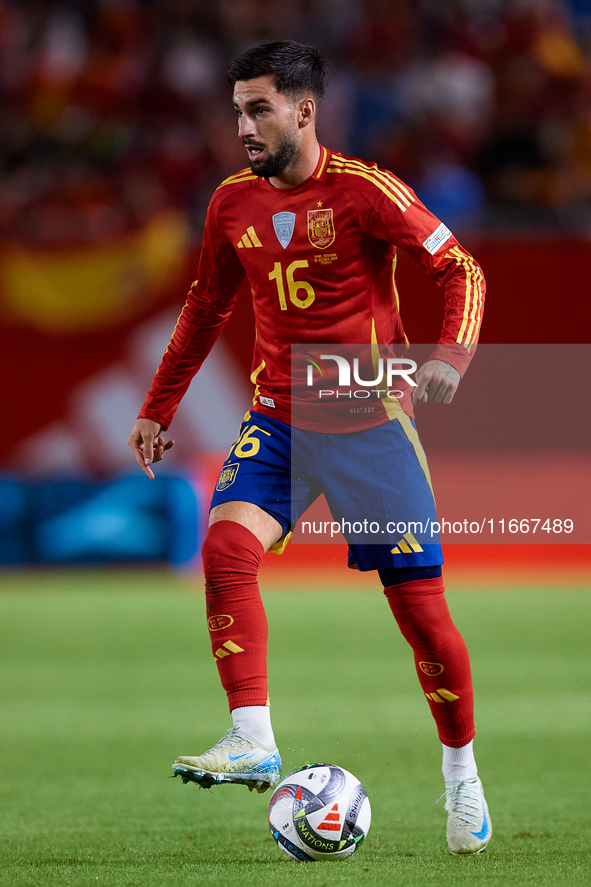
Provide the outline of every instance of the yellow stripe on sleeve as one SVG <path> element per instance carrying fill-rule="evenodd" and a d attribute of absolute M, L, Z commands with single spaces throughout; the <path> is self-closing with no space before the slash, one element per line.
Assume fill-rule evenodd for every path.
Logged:
<path fill-rule="evenodd" d="M 409 206 L 416 200 L 409 190 L 397 179 L 390 173 L 380 169 L 374 165 L 370 166 L 356 159 L 348 158 L 343 161 L 347 167 L 364 171 L 375 176 L 375 178 L 391 188 L 395 192 L 402 202 Z M 336 162 L 340 162 L 340 158 L 335 158 Z"/>
<path fill-rule="evenodd" d="M 478 267 L 473 262 L 475 269 L 475 280 L 476 298 L 473 305 L 471 321 L 467 331 L 466 342 L 469 345 L 475 344 L 477 340 L 481 324 L 482 319 L 484 296 L 482 289 L 483 277 L 481 272 Z"/>
<path fill-rule="evenodd" d="M 460 247 L 455 246 L 444 255 L 448 258 L 454 258 L 457 264 L 462 266 L 466 275 L 466 290 L 462 323 L 456 340 L 458 344 L 470 345 L 475 344 L 480 327 L 482 316 L 483 293 L 482 288 L 483 276 L 479 267 L 469 254 L 465 253 Z"/>
<path fill-rule="evenodd" d="M 239 172 L 233 175 L 222 181 L 216 190 L 218 190 L 223 187 L 227 185 L 238 183 L 245 181 L 253 180 L 257 178 L 247 167 Z"/>
<path fill-rule="evenodd" d="M 330 173 L 343 173 L 361 177 L 372 183 L 394 202 L 404 214 L 410 205 L 407 199 L 394 194 L 392 190 L 380 181 L 374 174 L 369 171 L 346 165 L 333 165 L 332 159 L 327 170 Z"/>

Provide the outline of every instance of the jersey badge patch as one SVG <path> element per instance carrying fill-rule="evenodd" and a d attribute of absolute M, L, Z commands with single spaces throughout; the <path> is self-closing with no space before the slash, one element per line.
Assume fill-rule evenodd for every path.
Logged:
<path fill-rule="evenodd" d="M 232 485 L 236 477 L 239 467 L 239 463 L 232 463 L 223 467 L 219 475 L 215 490 L 221 493 L 231 485 Z"/>
<path fill-rule="evenodd" d="M 286 249 L 292 238 L 294 230 L 296 215 L 292 212 L 285 211 L 272 215 L 273 226 L 277 237 L 282 247 Z"/>
<path fill-rule="evenodd" d="M 333 211 L 330 207 L 329 209 L 321 209 L 311 210 L 307 212 L 307 217 L 308 237 L 313 246 L 320 249 L 325 249 L 331 245 L 335 239 L 335 231 L 333 217 Z"/>
<path fill-rule="evenodd" d="M 260 403 L 266 406 L 271 408 L 275 408 L 275 403 L 273 398 L 266 397 L 262 396 L 259 396 L 259 399 Z"/>
<path fill-rule="evenodd" d="M 436 253 L 439 248 L 451 237 L 451 232 L 442 222 L 435 231 L 424 241 L 423 245 L 432 255 Z"/>

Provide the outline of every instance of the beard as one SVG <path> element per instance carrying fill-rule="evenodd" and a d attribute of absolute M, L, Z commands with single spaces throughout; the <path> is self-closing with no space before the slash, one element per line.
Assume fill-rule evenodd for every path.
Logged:
<path fill-rule="evenodd" d="M 278 145 L 276 151 L 263 160 L 254 160 L 250 162 L 251 171 L 258 176 L 268 178 L 280 175 L 292 161 L 296 155 L 298 146 L 296 140 L 285 135 Z"/>

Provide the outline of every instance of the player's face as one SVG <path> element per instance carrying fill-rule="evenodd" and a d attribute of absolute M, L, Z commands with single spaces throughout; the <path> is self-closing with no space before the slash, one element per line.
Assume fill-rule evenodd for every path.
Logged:
<path fill-rule="evenodd" d="M 280 175 L 296 157 L 300 143 L 300 132 L 297 121 L 299 112 L 296 101 L 277 91 L 273 74 L 244 81 L 237 81 L 234 88 L 233 101 L 239 123 L 239 135 L 247 151 L 250 166 L 253 173 L 267 178 Z"/>

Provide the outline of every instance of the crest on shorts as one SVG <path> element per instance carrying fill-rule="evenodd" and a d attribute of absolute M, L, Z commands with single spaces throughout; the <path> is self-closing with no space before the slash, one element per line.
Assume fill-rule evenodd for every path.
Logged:
<path fill-rule="evenodd" d="M 320 249 L 325 249 L 331 245 L 335 239 L 335 231 L 333 217 L 333 208 L 323 209 L 311 210 L 307 212 L 307 221 L 308 237 L 313 246 Z"/>
<path fill-rule="evenodd" d="M 236 477 L 239 466 L 239 463 L 232 463 L 223 467 L 219 475 L 215 490 L 221 493 L 231 485 L 232 485 Z"/>

